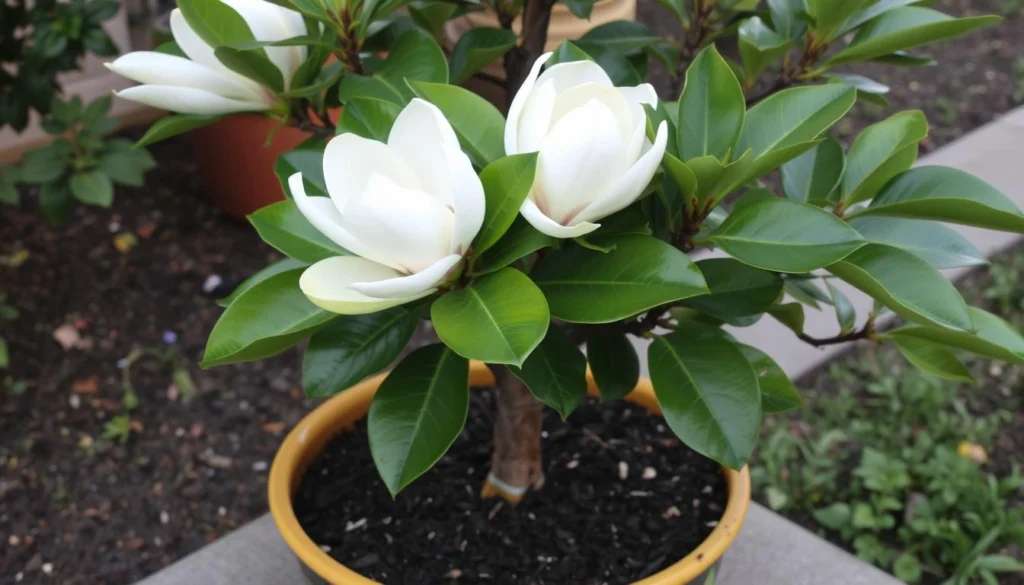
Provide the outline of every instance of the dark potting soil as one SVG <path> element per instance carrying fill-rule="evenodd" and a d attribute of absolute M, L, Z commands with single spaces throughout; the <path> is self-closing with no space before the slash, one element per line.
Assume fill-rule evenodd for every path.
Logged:
<path fill-rule="evenodd" d="M 709 535 L 722 516 L 726 501 L 726 483 L 717 464 L 679 443 L 662 419 L 626 402 L 603 405 L 588 401 L 564 423 L 554 414 L 545 418 L 545 486 L 514 507 L 495 499 L 483 500 L 477 494 L 489 468 L 493 410 L 490 392 L 475 392 L 466 427 L 445 458 L 393 500 L 374 469 L 364 423 L 332 440 L 309 468 L 293 502 L 300 523 L 315 542 L 346 566 L 386 585 L 416 585 L 453 582 L 505 585 L 590 585 L 632 582 L 654 574 L 686 556 Z"/>

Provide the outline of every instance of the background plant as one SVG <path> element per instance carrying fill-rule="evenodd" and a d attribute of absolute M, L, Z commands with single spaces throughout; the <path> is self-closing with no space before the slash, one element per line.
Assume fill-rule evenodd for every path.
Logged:
<path fill-rule="evenodd" d="M 274 1 L 301 12 L 308 36 L 265 41 L 217 0 L 178 0 L 182 16 L 226 67 L 259 83 L 272 99 L 265 115 L 314 134 L 304 146 L 282 155 L 275 168 L 284 185 L 293 176 L 313 199 L 329 191 L 322 164 L 326 139 L 345 132 L 384 142 L 397 116 L 417 96 L 443 112 L 480 177 L 487 203 L 483 227 L 450 277 L 424 300 L 365 315 L 337 315 L 309 302 L 297 285 L 308 265 L 347 253 L 309 224 L 290 199 L 263 209 L 250 218 L 263 239 L 290 257 L 254 275 L 236 291 L 210 337 L 203 363 L 208 366 L 265 358 L 309 337 L 303 372 L 307 393 L 316 397 L 333 395 L 398 358 L 419 322 L 429 317 L 443 342 L 409 353 L 384 381 L 368 420 L 374 458 L 389 488 L 396 493 L 434 464 L 460 432 L 468 403 L 468 359 L 488 362 L 496 377 L 498 409 L 492 477 L 484 492 L 514 498 L 541 481 L 541 404 L 567 418 L 586 396 L 586 349 L 604 400 L 622 398 L 636 385 L 640 359 L 628 337 L 651 338 L 647 364 L 666 421 L 687 445 L 729 467 L 741 468 L 754 447 L 763 413 L 786 410 L 802 403 L 791 382 L 765 352 L 736 342 L 721 326 L 748 326 L 767 315 L 784 322 L 804 342 L 823 346 L 865 339 L 892 342 L 920 368 L 951 378 L 966 377 L 950 346 L 1013 362 L 1024 362 L 1024 342 L 1004 321 L 979 309 L 970 309 L 939 269 L 984 262 L 970 245 L 941 221 L 1024 233 L 1024 215 L 996 189 L 961 171 L 938 167 L 911 168 L 929 127 L 921 112 L 900 112 L 868 128 L 846 149 L 828 134 L 860 97 L 882 103 L 886 88 L 841 70 L 852 63 L 878 59 L 899 66 L 929 64 L 930 59 L 907 52 L 998 20 L 994 16 L 956 19 L 908 0 L 665 3 L 681 25 L 678 39 L 662 39 L 635 22 L 607 23 L 556 49 L 548 65 L 588 60 L 598 63 L 616 85 L 640 84 L 653 58 L 679 74 L 676 94 L 647 109 L 649 139 L 663 124 L 670 132 L 661 171 L 634 205 L 600 220 L 602 228 L 572 241 L 541 235 L 516 213 L 533 185 L 536 164 L 531 154 L 505 156 L 502 111 L 452 82 L 471 78 L 502 85 L 510 102 L 543 52 L 553 1 L 474 5 L 411 3 L 409 17 L 395 12 L 404 2 Z M 437 43 L 444 21 L 472 8 L 493 10 L 502 28 L 480 28 L 465 36 L 447 53 Z M 266 47 L 306 45 L 309 55 L 287 84 L 269 66 Z M 217 116 L 182 113 L 157 122 L 140 142 L 144 144 L 215 121 Z M 817 338 L 803 331 L 804 305 L 835 307 L 838 334 Z M 858 317 L 838 286 L 841 280 L 876 298 L 876 310 Z M 912 324 L 880 335 L 874 320 L 884 306 Z M 701 247 L 717 247 L 730 257 L 694 262 L 688 254 Z M 484 65 L 501 58 L 505 79 L 479 74 Z M 565 5 L 585 18 L 593 5 L 584 1 Z M 769 191 L 767 178 L 780 168 L 782 188 Z M 522 19 L 521 37 L 512 32 L 516 18 Z M 336 124 L 329 111 L 345 105 Z M 181 55 L 173 43 L 160 50 Z"/>
<path fill-rule="evenodd" d="M 58 74 L 80 68 L 82 58 L 91 53 L 100 56 L 117 55 L 117 47 L 102 28 L 102 23 L 115 15 L 121 6 L 116 0 L 73 0 L 69 2 L 17 0 L 0 4 L 0 62 L 12 64 L 10 68 L 0 68 L 0 129 L 8 125 L 17 132 L 24 130 L 33 111 L 41 115 L 41 127 L 54 138 L 48 146 L 24 153 L 21 165 L 0 169 L 0 203 L 19 204 L 18 183 L 38 185 L 39 204 L 45 216 L 54 222 L 66 218 L 76 202 L 107 207 L 112 203 L 114 183 L 141 187 L 143 175 L 156 164 L 145 150 L 135 150 L 129 140 L 108 138 L 118 125 L 117 119 L 107 117 L 112 99 L 107 95 L 86 106 L 78 96 L 61 96 Z"/>

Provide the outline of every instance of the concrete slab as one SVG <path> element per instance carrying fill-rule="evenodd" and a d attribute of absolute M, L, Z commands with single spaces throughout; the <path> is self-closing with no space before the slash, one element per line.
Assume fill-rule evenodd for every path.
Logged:
<path fill-rule="evenodd" d="M 737 541 L 725 557 L 718 585 L 898 585 L 898 581 L 755 503 Z M 276 585 L 302 583 L 297 563 L 285 546 L 269 516 L 265 516 L 143 581 L 138 585 Z M 948 165 L 976 174 L 1002 190 L 1020 206 L 1024 207 L 1024 185 L 1018 181 L 1020 144 L 1024 138 L 1024 108 L 1020 108 L 921 160 L 919 164 Z M 799 377 L 840 352 L 842 348 L 817 349 L 799 342 L 789 330 L 769 318 L 755 326 L 734 331 L 738 337 L 769 352 L 792 377 Z M 963 227 L 961 231 L 986 255 L 990 256 L 1018 242 L 1019 236 Z M 807 329 L 812 335 L 831 336 L 837 328 L 832 313 L 808 311 Z M 863 316 L 871 305 L 866 296 L 852 289 L 847 291 Z M 962 270 L 949 272 L 951 278 L 964 274 Z"/>

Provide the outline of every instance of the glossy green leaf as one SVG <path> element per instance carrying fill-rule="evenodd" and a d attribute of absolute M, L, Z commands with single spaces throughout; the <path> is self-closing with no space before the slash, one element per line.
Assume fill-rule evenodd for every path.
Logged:
<path fill-rule="evenodd" d="M 407 100 L 415 96 L 409 84 L 413 82 L 424 82 L 446 84 L 449 78 L 448 63 L 444 53 L 431 36 L 420 29 L 412 29 L 402 35 L 390 49 L 384 62 L 374 73 L 374 77 L 386 83 Z"/>
<path fill-rule="evenodd" d="M 97 169 L 91 171 L 75 173 L 71 175 L 68 185 L 73 196 L 81 202 L 102 207 L 109 207 L 113 200 L 114 191 L 112 181 L 102 170 Z"/>
<path fill-rule="evenodd" d="M 683 305 L 696 309 L 732 325 L 741 326 L 746 325 L 745 319 L 764 313 L 775 302 L 782 290 L 783 281 L 777 274 L 754 268 L 730 258 L 717 258 L 699 261 L 696 265 L 700 268 L 711 294 L 691 298 L 684 301 Z"/>
<path fill-rule="evenodd" d="M 300 147 L 299 149 L 285 152 L 280 155 L 275 164 L 274 171 L 282 186 L 283 191 L 287 196 L 291 196 L 288 179 L 297 172 L 302 174 L 307 195 L 314 196 L 327 196 L 327 189 L 323 171 L 323 161 L 324 153 L 323 149 L 305 148 Z"/>
<path fill-rule="evenodd" d="M 893 341 L 900 353 L 910 362 L 921 370 L 945 379 L 970 382 L 974 379 L 967 368 L 956 356 L 952 351 L 940 344 L 911 337 L 896 337 Z"/>
<path fill-rule="evenodd" d="M 393 497 L 437 463 L 461 432 L 467 418 L 469 402 L 469 362 L 441 344 L 434 344 L 414 350 L 389 374 L 375 395 L 368 416 L 368 431 L 370 450 L 377 470 Z"/>
<path fill-rule="evenodd" d="M 271 264 L 252 275 L 241 283 L 227 297 L 217 300 L 218 305 L 225 308 L 230 305 L 233 301 L 257 284 L 277 274 L 299 268 L 304 268 L 308 266 L 307 263 L 291 258 L 285 258 Z"/>
<path fill-rule="evenodd" d="M 895 338 L 912 338 L 935 342 L 947 346 L 966 350 L 980 355 L 1018 364 L 1024 364 L 1024 339 L 1010 324 L 998 317 L 979 308 L 967 307 L 972 323 L 972 331 L 968 332 L 921 325 L 907 325 L 889 332 L 885 336 Z"/>
<path fill-rule="evenodd" d="M 483 185 L 486 201 L 486 209 L 483 224 L 474 242 L 474 250 L 476 254 L 482 253 L 494 245 L 504 235 L 518 215 L 523 202 L 529 194 L 534 182 L 537 153 L 530 153 L 503 157 L 489 164 L 480 172 L 480 179 Z"/>
<path fill-rule="evenodd" d="M 590 47 L 597 47 L 623 54 L 640 51 L 646 47 L 660 40 L 650 28 L 643 24 L 634 20 L 617 20 L 602 24 L 591 29 L 577 40 L 576 44 L 585 51 Z"/>
<path fill-rule="evenodd" d="M 779 413 L 803 406 L 803 401 L 790 378 L 773 359 L 759 349 L 743 344 L 736 345 L 750 364 L 758 378 L 759 387 L 761 396 L 761 408 L 763 413 Z"/>
<path fill-rule="evenodd" d="M 450 82 L 454 84 L 461 83 L 491 63 L 500 59 L 517 41 L 517 35 L 509 30 L 485 27 L 473 28 L 461 36 L 453 49 L 449 59 L 450 77 Z"/>
<path fill-rule="evenodd" d="M 679 101 L 678 128 L 678 148 L 684 161 L 698 157 L 710 155 L 723 160 L 736 142 L 743 126 L 745 114 L 745 100 L 742 88 L 731 68 L 712 43 L 697 55 L 686 71 L 685 85 Z"/>
<path fill-rule="evenodd" d="M 698 189 L 698 178 L 692 169 L 686 164 L 670 153 L 666 152 L 662 164 L 664 169 L 683 195 L 689 198 L 696 197 Z"/>
<path fill-rule="evenodd" d="M 431 318 L 437 334 L 443 342 L 461 356 L 489 363 L 521 365 L 542 340 L 548 328 L 550 317 L 546 300 L 541 292 L 525 274 L 513 268 L 506 268 L 495 273 L 484 276 L 466 287 L 448 292 L 434 302 L 431 308 Z"/>
<path fill-rule="evenodd" d="M 220 0 L 178 0 L 177 5 L 190 28 L 210 47 L 217 47 L 255 40 L 252 32 L 243 17 L 236 11 L 228 5 Z"/>
<path fill-rule="evenodd" d="M 837 33 L 848 19 L 865 7 L 875 2 L 875 0 L 807 0 L 808 13 L 813 22 L 812 28 L 817 37 L 828 43 L 836 37 Z"/>
<path fill-rule="evenodd" d="M 362 137 L 386 143 L 395 120 L 401 111 L 401 106 L 390 101 L 368 98 L 354 98 L 347 101 L 337 126 L 337 134 L 352 133 Z"/>
<path fill-rule="evenodd" d="M 377 77 L 373 77 L 348 73 L 343 78 L 339 85 L 337 97 L 340 102 L 345 104 L 354 99 L 361 98 L 372 99 L 391 102 L 401 107 L 406 104 L 409 98 L 405 94 L 389 83 Z"/>
<path fill-rule="evenodd" d="M 481 97 L 461 87 L 437 83 L 411 82 L 411 86 L 418 96 L 434 104 L 444 113 L 458 136 L 463 148 L 477 167 L 482 168 L 504 155 L 504 117 L 494 106 Z"/>
<path fill-rule="evenodd" d="M 553 52 L 552 56 L 547 63 L 548 68 L 549 67 L 559 63 L 563 63 L 579 61 L 593 61 L 593 58 L 585 51 L 567 39 L 561 43 Z"/>
<path fill-rule="evenodd" d="M 830 213 L 808 204 L 786 199 L 767 200 L 744 207 L 731 214 L 722 225 L 711 233 L 709 239 L 731 256 L 749 265 L 778 272 L 802 273 L 809 272 L 836 262 L 864 244 L 863 238 L 850 226 Z"/>
<path fill-rule="evenodd" d="M 816 139 L 849 111 L 856 99 L 856 90 L 840 84 L 827 84 L 793 88 L 776 93 L 762 101 L 748 111 L 745 124 L 736 148 L 736 152 L 745 152 L 748 148 L 753 150 L 756 157 L 761 157 L 769 153 L 800 145 Z"/>
<path fill-rule="evenodd" d="M 789 275 L 784 282 L 784 291 L 794 299 L 803 304 L 820 310 L 819 302 L 828 305 L 833 305 L 831 297 L 820 289 L 816 283 L 819 278 L 812 275 L 806 275 L 810 278 L 800 278 L 799 275 Z"/>
<path fill-rule="evenodd" d="M 602 401 L 607 402 L 622 398 L 634 390 L 639 380 L 640 372 L 640 363 L 635 347 L 624 334 L 603 335 L 597 334 L 587 339 L 587 358 Z"/>
<path fill-rule="evenodd" d="M 205 116 L 186 114 L 174 114 L 163 118 L 154 123 L 137 143 L 135 147 L 140 147 L 155 143 L 179 134 L 198 128 L 209 125 L 219 120 L 220 116 Z"/>
<path fill-rule="evenodd" d="M 978 28 L 1002 20 L 996 16 L 983 16 L 963 18 L 955 18 L 934 10 L 918 6 L 907 6 L 888 11 L 863 26 L 849 46 L 835 54 L 824 63 L 824 67 L 833 67 L 840 64 L 870 59 L 959 36 Z"/>
<path fill-rule="evenodd" d="M 299 277 L 305 268 L 298 268 L 276 274 L 257 283 L 240 295 L 223 313 L 211 332 L 201 365 L 205 368 L 219 365 L 264 359 L 283 351 L 308 336 L 337 316 L 312 304 L 299 289 Z"/>
<path fill-rule="evenodd" d="M 292 200 L 286 200 L 263 207 L 247 217 L 263 240 L 289 257 L 311 264 L 324 259 L 349 253 L 325 236 L 306 219 Z"/>
<path fill-rule="evenodd" d="M 20 169 L 20 182 L 32 184 L 40 184 L 55 181 L 63 175 L 68 165 L 67 157 L 57 149 L 49 147 L 27 151 L 22 157 L 22 163 Z"/>
<path fill-rule="evenodd" d="M 285 81 L 281 71 L 266 55 L 263 51 L 241 50 L 225 46 L 215 48 L 216 59 L 229 69 L 275 92 L 280 92 L 284 91 Z M 212 0 L 216 2 L 220 0 Z"/>
<path fill-rule="evenodd" d="M 772 27 L 782 36 L 793 39 L 799 39 L 806 30 L 806 21 L 801 16 L 806 13 L 806 6 L 803 0 L 766 0 L 771 18 Z"/>
<path fill-rule="evenodd" d="M 866 215 L 879 215 L 936 220 L 1024 234 L 1024 214 L 1011 200 L 998 190 L 979 178 L 960 170 L 947 167 L 923 166 L 914 168 L 898 176 L 883 188 L 867 208 L 848 214 L 849 219 Z"/>
<path fill-rule="evenodd" d="M 478 259 L 474 268 L 477 273 L 488 273 L 500 269 L 538 250 L 554 245 L 555 239 L 538 231 L 519 215 L 502 237 Z"/>
<path fill-rule="evenodd" d="M 697 187 L 695 196 L 690 197 L 690 205 L 705 209 L 713 206 L 724 197 L 748 181 L 756 172 L 753 168 L 755 161 L 752 151 L 747 150 L 742 156 L 728 164 L 723 164 L 714 156 L 703 156 L 692 159 L 686 164 L 697 179 Z"/>
<path fill-rule="evenodd" d="M 954 230 L 942 224 L 930 221 L 876 216 L 852 218 L 848 223 L 869 241 L 886 244 L 900 248 L 912 253 L 939 269 L 984 265 L 988 263 L 984 255 L 979 251 L 964 237 Z"/>
<path fill-rule="evenodd" d="M 805 321 L 805 314 L 803 305 L 796 303 L 786 303 L 773 306 L 768 309 L 767 313 L 795 333 L 799 334 L 803 333 Z"/>
<path fill-rule="evenodd" d="M 552 315 L 565 321 L 581 323 L 606 323 L 626 318 L 659 305 L 707 293 L 706 285 L 700 271 L 687 255 L 665 242 L 649 236 L 629 235 L 601 242 L 613 248 L 607 253 L 588 249 L 578 245 L 566 244 L 540 261 L 531 275 L 548 299 Z"/>
<path fill-rule="evenodd" d="M 342 315 L 312 336 L 304 354 L 302 365 L 302 379 L 307 398 L 322 398 L 331 396 L 349 388 L 367 376 L 374 374 L 385 368 L 398 357 L 411 338 L 421 317 L 418 307 L 411 308 L 407 305 L 363 315 Z"/>
<path fill-rule="evenodd" d="M 837 36 L 842 36 L 856 28 L 877 17 L 889 11 L 909 5 L 921 3 L 921 0 L 879 0 L 849 17 L 841 28 Z"/>
<path fill-rule="evenodd" d="M 596 0 L 560 0 L 569 10 L 573 15 L 580 19 L 589 20 Z"/>
<path fill-rule="evenodd" d="M 788 198 L 804 202 L 827 201 L 840 182 L 846 166 L 846 159 L 842 146 L 833 138 L 829 137 L 811 149 L 781 166 L 781 176 L 784 193 Z"/>
<path fill-rule="evenodd" d="M 133 149 L 130 142 L 126 141 L 120 146 L 112 147 L 108 145 L 108 150 L 101 155 L 98 168 L 115 182 L 126 185 L 140 187 L 144 185 L 145 173 L 156 166 L 156 162 L 150 154 L 144 149 Z M 119 141 L 111 141 L 111 146 Z"/>
<path fill-rule="evenodd" d="M 699 336 L 685 331 L 655 338 L 649 349 L 648 360 L 653 386 L 665 420 L 676 435 L 690 448 L 733 469 L 740 469 L 751 454 L 756 443 L 761 421 L 761 402 L 758 378 L 747 359 L 737 346 L 724 337 L 712 335 Z"/>
<path fill-rule="evenodd" d="M 845 173 L 842 178 L 842 200 L 848 205 L 871 199 L 894 177 L 910 168 L 917 159 L 918 145 L 928 134 L 928 123 L 922 111 L 904 111 L 867 128 L 858 135 L 850 149 L 847 160 Z"/>
<path fill-rule="evenodd" d="M 762 72 L 769 66 L 777 62 L 780 57 L 787 53 L 792 43 L 792 39 L 771 29 L 759 16 L 754 16 L 742 22 L 738 30 L 739 48 L 743 64 L 744 84 L 749 87 L 754 85 Z"/>
<path fill-rule="evenodd" d="M 534 396 L 543 403 L 556 410 L 564 421 L 586 397 L 587 387 L 586 372 L 587 362 L 586 358 L 578 347 L 560 327 L 552 326 L 548 330 L 542 342 L 524 363 L 522 369 L 511 368 L 512 372 L 524 382 Z"/>
<path fill-rule="evenodd" d="M 971 321 L 966 304 L 956 289 L 940 272 L 923 260 L 904 250 L 882 244 L 868 243 L 839 262 L 827 267 L 830 272 L 856 287 L 906 319 L 966 331 L 971 329 Z"/>

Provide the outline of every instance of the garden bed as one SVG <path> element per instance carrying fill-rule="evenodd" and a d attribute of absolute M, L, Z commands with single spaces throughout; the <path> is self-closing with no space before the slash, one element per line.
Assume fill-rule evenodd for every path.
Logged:
<path fill-rule="evenodd" d="M 71 222 L 54 228 L 41 221 L 32 196 L 18 209 L 5 208 L 0 216 L 0 292 L 21 317 L 0 323 L 12 355 L 9 381 L 0 388 L 0 529 L 6 541 L 0 552 L 0 582 L 48 582 L 64 584 L 131 583 L 265 512 L 266 471 L 283 434 L 313 405 L 301 395 L 298 354 L 291 351 L 272 360 L 205 371 L 195 368 L 210 329 L 220 313 L 213 300 L 276 256 L 247 225 L 224 218 L 204 203 L 186 141 L 177 139 L 152 149 L 161 166 L 149 174 L 146 189 L 119 188 L 113 210 L 80 209 Z M 865 73 L 894 87 L 890 111 L 862 105 L 839 129 L 850 133 L 896 109 L 923 108 L 933 123 L 931 147 L 943 144 L 1011 108 L 1019 83 L 1013 72 L 1015 58 L 1024 54 L 1024 23 L 1018 18 L 932 50 L 941 67 L 905 70 L 882 66 Z M 944 1 L 941 7 L 956 14 L 998 11 L 1006 1 Z M 162 354 L 136 363 L 127 404 L 120 363 L 136 349 Z M 641 19 L 649 23 L 665 22 L 661 8 L 641 3 Z M 185 371 L 197 386 L 191 397 Z"/>

